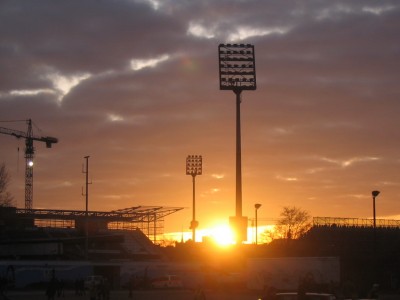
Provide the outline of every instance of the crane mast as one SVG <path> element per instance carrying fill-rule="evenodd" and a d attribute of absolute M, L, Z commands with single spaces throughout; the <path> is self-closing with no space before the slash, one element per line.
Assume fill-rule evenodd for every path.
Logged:
<path fill-rule="evenodd" d="M 25 140 L 25 164 L 26 162 L 25 169 L 25 209 L 31 210 L 33 207 L 32 208 L 33 200 L 33 166 L 34 150 L 32 136 L 33 136 L 31 119 L 28 120 L 28 125 L 27 136 Z"/>
<path fill-rule="evenodd" d="M 59 139 L 52 137 L 45 137 L 35 136 L 33 133 L 32 124 L 32 120 L 28 118 L 27 122 L 28 128 L 26 133 L 22 131 L 16 130 L 0 127 L 0 133 L 14 136 L 17 138 L 25 138 L 25 209 L 30 210 L 32 209 L 33 199 L 33 162 L 35 149 L 33 145 L 33 141 L 38 141 L 45 142 L 47 148 L 51 148 L 53 143 L 57 143 Z"/>

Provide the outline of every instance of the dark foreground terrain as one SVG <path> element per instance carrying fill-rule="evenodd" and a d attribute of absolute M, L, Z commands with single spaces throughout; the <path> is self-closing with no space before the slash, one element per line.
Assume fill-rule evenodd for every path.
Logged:
<path fill-rule="evenodd" d="M 128 291 L 121 290 L 123 291 L 111 291 L 110 300 L 191 300 L 195 298 L 194 290 L 161 290 L 157 291 L 153 290 L 149 291 L 134 291 L 130 299 Z M 254 300 L 258 299 L 258 294 L 254 292 L 244 291 L 231 292 L 211 291 L 205 291 L 206 300 Z M 44 291 L 9 291 L 7 294 L 5 299 L 16 300 L 28 299 L 31 300 L 46 300 L 47 298 Z M 72 300 L 84 300 L 89 299 L 89 295 L 81 296 L 77 296 L 74 291 L 70 290 L 65 291 L 63 296 L 59 297 L 55 297 L 55 300 L 59 299 Z M 2 300 L 1 295 L 0 300 Z"/>

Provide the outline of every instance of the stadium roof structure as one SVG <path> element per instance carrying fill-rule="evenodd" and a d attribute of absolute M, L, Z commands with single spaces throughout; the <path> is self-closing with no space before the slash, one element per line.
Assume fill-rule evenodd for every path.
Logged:
<path fill-rule="evenodd" d="M 151 240 L 155 241 L 156 237 L 163 234 L 163 228 L 164 217 L 174 213 L 183 209 L 183 207 L 146 206 L 135 206 L 123 209 L 108 211 L 95 211 L 75 210 L 38 209 L 32 209 L 16 208 L 15 213 L 20 218 L 24 218 L 33 219 L 36 226 L 45 227 L 78 228 L 88 219 L 91 224 L 95 223 L 100 224 L 102 229 L 117 230 L 130 230 L 139 229 L 143 231 Z"/>
<path fill-rule="evenodd" d="M 151 220 L 162 218 L 183 209 L 182 207 L 146 206 L 137 206 L 118 210 L 106 211 L 88 211 L 87 213 L 90 218 L 94 218 L 105 219 L 109 221 L 117 221 L 140 222 L 144 220 L 148 221 L 145 217 L 151 217 Z M 86 211 L 82 210 L 67 210 L 45 209 L 33 209 L 17 208 L 16 213 L 20 215 L 29 216 L 40 219 L 47 219 L 58 218 L 68 220 L 72 220 L 83 217 L 86 217 Z"/>

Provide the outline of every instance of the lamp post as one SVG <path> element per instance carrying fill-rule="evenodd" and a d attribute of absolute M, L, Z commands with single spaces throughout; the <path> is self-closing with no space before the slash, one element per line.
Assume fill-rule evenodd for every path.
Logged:
<path fill-rule="evenodd" d="M 373 192 L 372 190 L 373 206 L 373 270 L 374 278 L 375 282 L 377 278 L 377 249 L 376 230 L 376 216 L 375 201 L 376 197 L 380 194 L 380 191 L 374 190 Z"/>
<path fill-rule="evenodd" d="M 198 221 L 196 221 L 195 199 L 195 177 L 198 175 L 202 175 L 202 156 L 200 155 L 188 155 L 186 159 L 186 175 L 191 175 L 192 177 L 193 189 L 193 195 L 192 199 L 193 203 L 193 210 L 192 219 L 190 227 L 191 230 L 192 228 L 192 239 L 194 243 L 196 240 L 196 229 L 198 226 Z"/>
<path fill-rule="evenodd" d="M 258 242 L 258 216 L 257 212 L 258 210 L 261 206 L 261 204 L 257 204 L 259 203 L 255 204 L 255 243 L 257 246 Z"/>
<path fill-rule="evenodd" d="M 373 225 L 375 231 L 376 229 L 376 216 L 375 201 L 376 197 L 380 194 L 380 191 L 374 190 L 373 192 L 372 190 L 373 206 Z"/>
<path fill-rule="evenodd" d="M 241 156 L 241 127 L 240 114 L 241 92 L 244 90 L 256 90 L 255 55 L 254 46 L 249 44 L 220 44 L 218 48 L 219 64 L 219 76 L 220 90 L 232 90 L 236 96 L 236 215 L 230 219 L 231 223 L 235 227 L 237 236 L 235 241 L 240 242 L 247 240 L 247 218 L 242 216 L 242 179 Z"/>
<path fill-rule="evenodd" d="M 84 171 L 81 171 L 86 174 L 85 189 L 85 194 L 84 192 L 85 200 L 85 256 L 87 260 L 88 258 L 88 251 L 89 237 L 89 233 L 88 214 L 88 206 L 89 194 L 88 185 L 90 184 L 88 179 L 89 173 L 89 157 L 91 156 L 85 156 L 86 163 L 86 167 Z"/>

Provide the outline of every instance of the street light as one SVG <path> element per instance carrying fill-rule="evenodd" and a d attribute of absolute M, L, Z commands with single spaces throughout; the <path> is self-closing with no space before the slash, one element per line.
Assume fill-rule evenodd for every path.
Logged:
<path fill-rule="evenodd" d="M 83 194 L 85 197 L 85 258 L 88 259 L 88 253 L 89 237 L 88 210 L 88 206 L 89 194 L 88 185 L 90 184 L 88 179 L 89 173 L 89 160 L 90 156 L 85 156 L 86 164 L 86 169 L 81 171 L 83 172 L 82 173 L 86 174 L 85 189 L 85 193 Z"/>
<path fill-rule="evenodd" d="M 254 49 L 254 45 L 248 44 L 220 44 L 218 48 L 219 66 L 219 78 L 220 90 L 232 90 L 236 96 L 236 216 L 229 219 L 231 224 L 235 229 L 237 243 L 247 240 L 247 218 L 242 216 L 242 182 L 241 159 L 241 135 L 240 114 L 241 92 L 244 90 L 256 90 L 255 54 Z"/>
<path fill-rule="evenodd" d="M 261 206 L 261 204 L 257 204 L 259 203 L 255 204 L 255 243 L 257 246 L 258 242 L 258 217 L 257 212 L 258 210 Z"/>
<path fill-rule="evenodd" d="M 373 225 L 375 231 L 376 228 L 376 214 L 375 203 L 375 199 L 380 193 L 380 191 L 374 190 L 373 192 L 372 190 L 373 204 Z"/>
<path fill-rule="evenodd" d="M 377 278 L 377 246 L 376 227 L 376 216 L 375 203 L 375 199 L 380 193 L 380 191 L 374 190 L 373 192 L 372 190 L 373 206 L 373 268 L 374 280 L 378 279 Z"/>
<path fill-rule="evenodd" d="M 195 206 L 195 177 L 198 175 L 202 175 L 202 156 L 200 155 L 188 155 L 186 159 L 186 175 L 191 175 L 192 177 L 193 189 L 193 212 L 192 219 L 190 227 L 191 230 L 192 228 L 192 239 L 194 243 L 196 240 L 196 229 L 198 226 L 198 221 L 196 221 Z"/>

